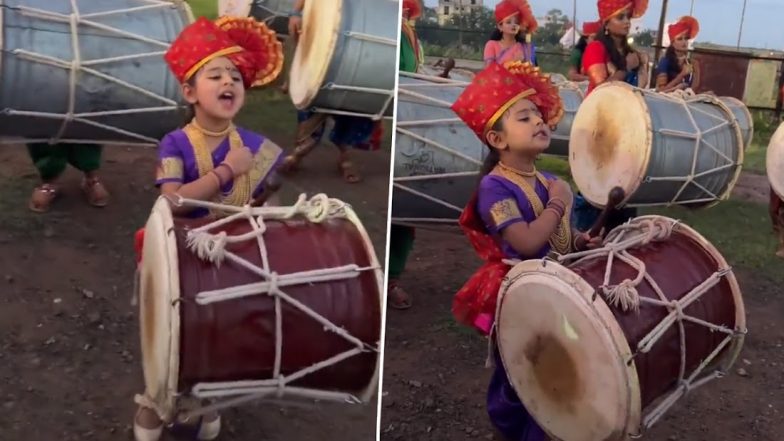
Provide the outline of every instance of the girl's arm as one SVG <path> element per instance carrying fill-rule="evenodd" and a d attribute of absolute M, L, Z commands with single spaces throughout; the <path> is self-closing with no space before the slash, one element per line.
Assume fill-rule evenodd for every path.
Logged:
<path fill-rule="evenodd" d="M 489 66 L 491 63 L 495 62 L 496 54 L 494 40 L 489 40 L 486 44 L 484 49 L 483 58 L 485 62 L 485 66 Z"/>
<path fill-rule="evenodd" d="M 507 242 L 520 254 L 526 256 L 535 255 L 548 243 L 550 238 L 556 231 L 561 219 L 553 210 L 545 210 L 537 219 L 530 223 L 522 222 L 511 224 L 502 231 L 501 236 Z"/>
<path fill-rule="evenodd" d="M 192 199 L 205 201 L 210 200 L 220 191 L 221 184 L 227 182 L 232 179 L 231 171 L 225 167 L 218 167 L 213 173 L 209 173 L 192 182 L 185 184 L 177 182 L 168 182 L 161 185 L 160 190 L 161 195 L 169 197 L 171 199 L 177 199 L 178 196 L 187 199 Z M 194 208 L 190 207 L 182 207 L 172 206 L 172 210 L 174 214 L 179 215 L 186 214 Z"/>
<path fill-rule="evenodd" d="M 569 69 L 568 74 L 568 78 L 570 81 L 579 82 L 589 80 L 588 76 L 578 73 L 577 68 L 573 66 L 572 65 Z"/>

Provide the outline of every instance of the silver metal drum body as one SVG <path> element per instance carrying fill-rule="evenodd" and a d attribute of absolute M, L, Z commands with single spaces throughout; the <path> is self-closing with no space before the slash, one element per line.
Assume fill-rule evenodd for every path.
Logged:
<path fill-rule="evenodd" d="M 164 53 L 183 28 L 193 20 L 189 7 L 183 2 L 164 3 L 140 0 L 77 0 L 78 20 L 70 22 L 73 12 L 70 1 L 34 0 L 0 0 L 2 27 L 2 59 L 0 63 L 0 134 L 4 141 L 75 140 L 94 143 L 129 143 L 156 144 L 161 137 L 182 123 L 182 108 L 179 84 L 169 70 L 163 58 Z"/>
<path fill-rule="evenodd" d="M 545 152 L 545 154 L 561 156 L 568 156 L 569 148 L 569 141 L 572 124 L 575 116 L 583 100 L 583 93 L 579 88 L 576 83 L 564 82 L 558 84 L 559 92 L 564 108 L 564 113 L 562 118 L 559 122 L 556 129 L 551 135 L 551 140 L 549 148 Z"/>
<path fill-rule="evenodd" d="M 338 9 L 341 14 L 339 29 L 320 31 L 316 35 L 323 36 L 328 35 L 335 39 L 333 54 L 329 60 L 325 78 L 313 99 L 293 104 L 300 109 L 309 109 L 316 112 L 374 117 L 392 117 L 394 108 L 395 81 L 398 65 L 398 50 L 397 46 L 399 22 L 395 17 L 399 17 L 400 3 L 395 0 L 345 0 L 328 2 L 320 0 L 312 5 L 317 12 L 311 18 L 305 15 L 303 19 L 303 27 L 322 26 L 316 17 L 335 13 L 333 2 L 342 4 Z M 296 51 L 307 53 L 308 42 L 301 38 Z"/>
<path fill-rule="evenodd" d="M 427 223 L 455 223 L 470 198 L 478 183 L 478 173 L 488 149 L 449 107 L 465 89 L 466 83 L 419 75 L 402 73 L 399 79 L 392 212 L 393 221 Z"/>
<path fill-rule="evenodd" d="M 696 96 L 687 100 L 650 91 L 644 91 L 621 83 L 608 83 L 597 88 L 583 103 L 573 125 L 570 153 L 570 166 L 576 183 L 587 200 L 597 206 L 605 206 L 608 192 L 617 184 L 627 192 L 626 205 L 633 206 L 680 204 L 696 207 L 710 205 L 728 197 L 738 178 L 743 158 L 743 143 L 740 131 L 730 110 L 716 98 L 704 95 Z"/>
<path fill-rule="evenodd" d="M 719 97 L 719 100 L 729 108 L 734 116 L 739 127 L 740 128 L 744 143 L 744 147 L 747 149 L 753 140 L 754 130 L 754 125 L 752 116 L 746 105 L 741 101 L 733 97 Z"/>
<path fill-rule="evenodd" d="M 257 20 L 265 23 L 273 29 L 277 33 L 283 35 L 288 35 L 288 20 L 289 14 L 293 9 L 295 0 L 254 0 L 251 5 L 250 15 Z"/>

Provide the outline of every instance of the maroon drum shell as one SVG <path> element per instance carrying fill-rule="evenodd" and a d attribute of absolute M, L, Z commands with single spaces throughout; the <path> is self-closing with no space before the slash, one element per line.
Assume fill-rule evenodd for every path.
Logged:
<path fill-rule="evenodd" d="M 270 379 L 273 374 L 275 355 L 275 309 L 273 296 L 262 294 L 204 305 L 195 304 L 195 297 L 199 292 L 226 288 L 264 281 L 261 277 L 227 259 L 219 266 L 200 259 L 185 246 L 187 230 L 203 225 L 207 222 L 175 219 L 181 295 L 180 311 L 181 317 L 179 391 L 187 391 L 198 382 L 219 382 Z M 372 259 L 357 226 L 345 219 L 332 219 L 316 224 L 302 220 L 268 221 L 264 235 L 271 270 L 283 274 L 355 264 L 362 268 L 370 266 Z M 376 272 L 369 270 L 352 279 L 284 287 L 283 291 L 370 346 L 376 347 L 380 339 L 381 315 L 380 296 Z M 288 375 L 356 347 L 338 335 L 325 330 L 323 326 L 282 299 L 282 351 L 281 374 Z M 376 370 L 378 353 L 370 352 L 354 356 L 304 377 L 291 385 L 327 390 L 361 392 L 370 385 Z M 261 259 L 257 240 L 228 245 L 227 250 L 261 267 Z M 238 220 L 221 227 L 229 235 L 239 235 L 252 231 L 248 220 Z"/>
<path fill-rule="evenodd" d="M 628 250 L 630 254 L 645 263 L 646 271 L 669 300 L 679 300 L 688 294 L 691 290 L 711 277 L 720 267 L 718 262 L 705 248 L 690 237 L 678 232 L 676 227 L 669 239 Z M 648 353 L 638 353 L 634 359 L 641 391 L 641 402 L 643 409 L 676 386 L 679 374 L 681 358 L 679 328 L 677 323 L 667 330 Z M 723 277 L 717 284 L 684 309 L 684 314 L 735 330 L 736 306 L 731 285 L 727 278 Z M 624 312 L 618 307 L 609 306 L 624 334 L 633 353 L 637 352 L 638 343 L 666 317 L 668 310 L 661 306 L 641 302 L 639 314 L 632 311 Z M 727 335 L 720 332 L 713 332 L 707 327 L 685 321 L 686 376 L 693 372 L 719 345 Z M 576 262 L 568 267 L 596 290 L 603 284 L 607 257 Z M 626 279 L 635 280 L 638 271 L 615 257 L 612 268 L 610 284 L 615 285 Z M 660 299 L 649 283 L 645 279 L 636 287 L 640 297 Z M 729 347 L 713 361 L 720 360 Z"/>

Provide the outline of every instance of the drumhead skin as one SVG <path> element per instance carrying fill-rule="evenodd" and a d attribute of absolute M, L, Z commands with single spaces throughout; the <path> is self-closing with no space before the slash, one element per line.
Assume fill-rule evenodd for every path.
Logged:
<path fill-rule="evenodd" d="M 627 433 L 634 433 L 641 417 L 639 384 L 634 364 L 627 365 L 623 362 L 631 357 L 631 352 L 623 333 L 604 301 L 590 302 L 594 291 L 588 283 L 565 267 L 553 262 L 524 261 L 513 268 L 506 277 L 511 281 L 502 288 L 501 306 L 497 318 L 497 338 L 499 350 L 510 381 L 527 409 L 542 427 L 555 439 L 569 441 L 622 440 Z"/>
<path fill-rule="evenodd" d="M 145 235 L 139 279 L 140 301 L 140 324 L 142 359 L 146 390 L 145 395 L 158 405 L 161 419 L 168 420 L 173 416 L 179 369 L 180 339 L 180 310 L 179 306 L 180 290 L 178 254 L 173 219 L 168 200 L 160 196 L 155 204 L 145 227 Z"/>
<path fill-rule="evenodd" d="M 771 185 L 774 191 L 780 198 L 784 198 L 784 123 L 782 123 L 772 137 L 767 150 L 766 157 L 766 164 L 767 174 Z"/>
<path fill-rule="evenodd" d="M 343 0 L 319 0 L 306 2 L 303 12 L 303 23 L 310 23 L 303 26 L 291 66 L 289 86 L 289 94 L 295 106 L 299 109 L 307 108 L 316 97 L 325 80 L 336 46 L 342 22 L 343 12 Z"/>
<path fill-rule="evenodd" d="M 219 0 L 218 3 L 219 16 L 224 16 L 247 17 L 250 15 L 251 6 L 253 0 Z"/>
<path fill-rule="evenodd" d="M 500 292 L 497 320 L 497 339 L 499 351 L 510 381 L 527 409 L 553 439 L 564 441 L 625 441 L 628 435 L 639 433 L 644 410 L 657 404 L 659 399 L 673 391 L 674 387 L 651 398 L 651 388 L 676 381 L 678 377 L 649 378 L 659 362 L 670 362 L 654 355 L 668 350 L 668 358 L 679 359 L 678 334 L 672 327 L 648 354 L 640 354 L 631 364 L 632 352 L 627 338 L 644 336 L 649 331 L 633 328 L 645 321 L 657 324 L 659 309 L 652 314 L 649 306 L 640 320 L 608 305 L 600 294 L 594 298 L 595 288 L 572 269 L 551 261 L 529 260 L 518 264 L 511 269 Z M 702 374 L 717 370 L 728 372 L 742 348 L 746 322 L 742 293 L 732 272 L 724 275 L 726 289 L 714 287 L 712 293 L 719 288 L 733 309 L 723 309 L 714 297 L 698 300 L 684 310 L 689 314 L 727 315 L 727 325 L 740 332 Z M 692 243 L 691 249 L 708 256 L 712 272 L 729 266 L 716 248 L 694 230 L 681 223 L 672 228 L 679 240 Z M 687 360 L 706 356 L 718 346 L 689 346 L 695 342 L 687 337 Z M 634 221 L 663 220 L 675 224 L 674 220 L 658 216 L 643 216 Z M 683 296 L 695 287 L 689 286 L 679 292 L 665 293 L 669 298 Z M 666 273 L 667 265 L 659 262 L 652 266 L 654 273 Z M 712 277 L 697 270 L 696 277 Z M 703 334 L 713 334 L 709 329 L 700 328 Z M 656 260 L 656 255 L 649 255 L 648 263 Z M 586 266 L 577 261 L 571 267 Z M 687 367 L 686 377 L 694 371 Z M 684 269 L 691 272 L 700 266 Z"/>
<path fill-rule="evenodd" d="M 607 202 L 608 190 L 618 185 L 625 190 L 628 199 L 639 187 L 648 167 L 652 143 L 652 124 L 647 105 L 635 88 L 624 83 L 612 82 L 597 87 L 581 104 L 572 124 L 569 145 L 569 164 L 576 184 L 584 196 L 593 203 L 603 207 Z"/>

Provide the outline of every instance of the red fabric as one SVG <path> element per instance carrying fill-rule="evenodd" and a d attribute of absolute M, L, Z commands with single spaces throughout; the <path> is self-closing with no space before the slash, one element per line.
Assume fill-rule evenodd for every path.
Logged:
<path fill-rule="evenodd" d="M 601 21 L 595 21 L 593 22 L 584 22 L 582 29 L 582 34 L 586 36 L 594 35 L 600 32 L 602 25 Z"/>
<path fill-rule="evenodd" d="M 648 5 L 648 0 L 597 0 L 597 6 L 601 22 L 605 22 L 622 11 L 629 9 L 632 16 L 632 18 L 639 18 L 643 16 L 647 9 Z"/>
<path fill-rule="evenodd" d="M 485 131 L 488 124 L 498 110 L 527 90 L 534 89 L 534 94 L 525 98 L 534 102 L 542 113 L 546 122 L 553 127 L 563 115 L 563 106 L 558 89 L 550 82 L 549 77 L 540 73 L 539 69 L 527 62 L 516 61 L 507 63 L 503 66 L 493 62 L 473 78 L 471 83 L 451 106 L 452 110 L 476 133 L 480 140 L 484 140 Z"/>
<path fill-rule="evenodd" d="M 668 27 L 668 35 L 672 43 L 679 35 L 685 32 L 688 33 L 688 39 L 695 39 L 700 29 L 699 22 L 693 17 L 689 16 L 685 16 L 680 18 L 677 22 Z"/>
<path fill-rule="evenodd" d="M 603 44 L 599 41 L 593 41 L 587 46 L 582 59 L 582 72 L 588 74 L 588 69 L 597 64 L 606 65 L 609 61 L 609 57 Z M 597 86 L 592 79 L 589 79 L 589 86 L 586 92 L 586 98 L 591 92 Z M 591 78 L 590 74 L 588 78 Z"/>
<path fill-rule="evenodd" d="M 144 237 L 145 229 L 143 228 L 136 231 L 134 238 L 134 247 L 137 266 L 141 263 L 142 258 L 142 254 L 144 242 Z"/>
<path fill-rule="evenodd" d="M 283 60 L 282 45 L 277 40 L 274 32 L 265 25 L 250 18 L 224 17 L 215 22 L 201 17 L 185 28 L 171 45 L 164 58 L 177 79 L 181 82 L 187 81 L 186 76 L 191 69 L 202 61 L 220 51 L 237 46 L 241 47 L 242 51 L 226 55 L 240 71 L 246 88 L 271 81 L 281 72 Z"/>
<path fill-rule="evenodd" d="M 409 10 L 409 20 L 415 20 L 421 16 L 422 12 L 422 8 L 420 0 L 403 0 L 403 10 Z"/>
<path fill-rule="evenodd" d="M 504 278 L 511 267 L 501 261 L 505 257 L 498 243 L 487 231 L 477 211 L 477 194 L 475 193 L 463 211 L 460 218 L 459 223 L 478 255 L 485 263 L 472 276 L 457 293 L 453 301 L 452 312 L 457 321 L 485 333 L 485 329 L 477 326 L 477 318 L 483 315 L 495 316 L 498 294 Z"/>

